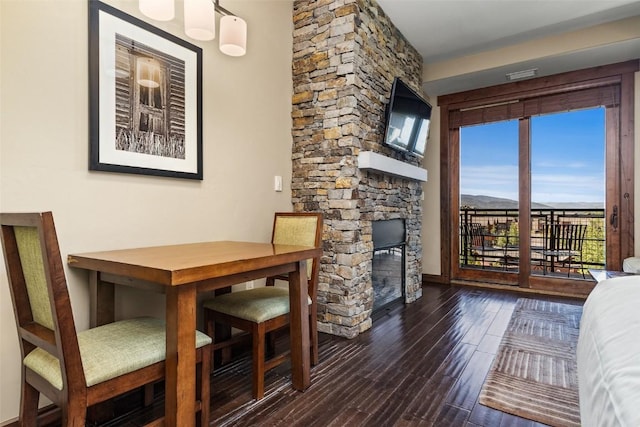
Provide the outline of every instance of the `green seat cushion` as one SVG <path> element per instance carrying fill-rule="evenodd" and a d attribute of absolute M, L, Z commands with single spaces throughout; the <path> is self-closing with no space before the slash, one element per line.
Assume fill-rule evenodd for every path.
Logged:
<path fill-rule="evenodd" d="M 164 360 L 166 351 L 166 331 L 164 322 L 159 319 L 146 317 L 124 320 L 108 324 L 78 333 L 78 342 L 87 386 L 92 386 Z M 57 389 L 62 390 L 63 386 L 60 368 L 59 360 L 43 349 L 37 348 L 26 356 L 24 360 L 24 365 L 43 377 Z M 199 348 L 212 342 L 211 338 L 203 333 L 196 331 L 196 347 Z"/>
<path fill-rule="evenodd" d="M 289 313 L 290 309 L 289 300 L 289 293 L 288 289 L 271 286 L 267 286 L 249 290 L 224 294 L 207 301 L 203 305 L 205 308 L 250 321 L 257 323 L 261 323 L 285 314 Z M 308 303 L 311 304 L 311 299 L 308 297 Z"/>

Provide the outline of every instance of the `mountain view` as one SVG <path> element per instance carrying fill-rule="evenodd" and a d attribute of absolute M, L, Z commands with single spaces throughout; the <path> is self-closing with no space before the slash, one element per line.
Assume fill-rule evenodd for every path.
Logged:
<path fill-rule="evenodd" d="M 474 195 L 462 194 L 461 197 L 460 207 L 464 206 L 479 209 L 518 209 L 518 201 L 514 200 L 482 195 Z M 531 209 L 604 209 L 603 203 L 587 202 L 551 202 L 543 203 L 531 202 Z"/>

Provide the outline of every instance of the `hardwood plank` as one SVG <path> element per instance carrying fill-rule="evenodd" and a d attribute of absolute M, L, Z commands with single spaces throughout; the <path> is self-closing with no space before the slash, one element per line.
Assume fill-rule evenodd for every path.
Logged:
<path fill-rule="evenodd" d="M 546 425 L 529 420 L 518 417 L 514 415 L 505 413 L 502 418 L 501 423 L 500 421 L 499 427 L 533 427 L 544 426 Z"/>
<path fill-rule="evenodd" d="M 452 405 L 445 405 L 439 415 L 436 419 L 434 424 L 437 425 L 448 426 L 452 426 L 463 425 L 469 417 L 469 411 Z"/>
<path fill-rule="evenodd" d="M 507 307 L 503 307 L 497 314 L 487 333 L 487 334 L 502 337 L 505 331 L 515 307 L 515 301 Z"/>
<path fill-rule="evenodd" d="M 440 412 L 442 405 L 442 396 L 446 396 L 447 393 L 455 383 L 455 378 L 444 375 L 437 375 L 430 380 L 424 383 L 423 388 L 414 396 L 412 401 L 406 407 L 404 416 L 408 416 L 414 420 L 428 421 L 432 424 Z"/>
<path fill-rule="evenodd" d="M 477 348 L 478 351 L 487 353 L 495 355 L 496 354 L 502 339 L 502 337 L 500 336 L 485 334 L 479 344 Z"/>
<path fill-rule="evenodd" d="M 359 410 L 355 408 L 347 408 L 346 410 L 342 411 L 335 417 L 331 423 L 325 424 L 329 427 L 341 427 L 349 425 L 361 425 L 370 417 L 367 413 Z"/>
<path fill-rule="evenodd" d="M 494 355 L 481 352 L 475 352 L 465 370 L 463 371 L 454 387 L 446 398 L 446 402 L 457 407 L 471 411 L 477 399 L 487 374 L 494 359 Z"/>
<path fill-rule="evenodd" d="M 475 322 L 464 337 L 463 342 L 477 346 L 482 340 L 491 324 L 492 324 L 495 317 L 495 314 L 489 311 L 484 310 L 482 313 L 477 314 Z"/>
<path fill-rule="evenodd" d="M 501 422 L 504 413 L 495 409 L 476 403 L 470 414 L 469 422 L 482 426 L 499 426 Z"/>

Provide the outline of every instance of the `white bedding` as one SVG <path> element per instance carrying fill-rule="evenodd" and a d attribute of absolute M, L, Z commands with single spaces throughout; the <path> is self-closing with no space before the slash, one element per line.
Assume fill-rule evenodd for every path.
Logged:
<path fill-rule="evenodd" d="M 589 427 L 625 426 L 634 427 L 640 426 L 640 275 L 609 279 L 598 283 L 584 304 L 577 350 L 577 362 L 581 420 L 582 426 Z"/>

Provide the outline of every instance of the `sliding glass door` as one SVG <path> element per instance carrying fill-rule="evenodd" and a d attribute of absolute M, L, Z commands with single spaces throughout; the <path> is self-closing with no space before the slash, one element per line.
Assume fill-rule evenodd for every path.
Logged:
<path fill-rule="evenodd" d="M 606 259 L 605 196 L 605 108 L 599 107 L 577 111 L 542 115 L 531 118 L 531 231 L 530 243 L 531 251 L 531 274 L 553 277 L 564 277 L 576 279 L 590 279 L 588 268 L 604 268 Z"/>
<path fill-rule="evenodd" d="M 533 280 L 542 285 L 561 288 L 574 280 L 591 281 L 589 269 L 600 269 L 606 266 L 606 190 L 605 180 L 606 160 L 606 108 L 600 106 L 573 111 L 543 114 L 519 119 L 493 122 L 460 127 L 458 135 L 458 190 L 456 196 L 458 204 L 457 233 L 458 246 L 457 269 L 459 277 L 513 285 Z"/>
<path fill-rule="evenodd" d="M 518 272 L 518 201 L 519 197 L 518 144 L 518 120 L 511 120 L 460 128 L 460 183 L 459 198 L 460 252 L 459 263 L 462 268 L 509 272 Z"/>

